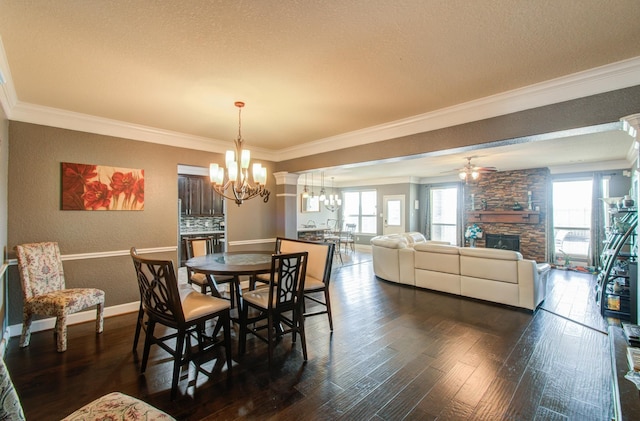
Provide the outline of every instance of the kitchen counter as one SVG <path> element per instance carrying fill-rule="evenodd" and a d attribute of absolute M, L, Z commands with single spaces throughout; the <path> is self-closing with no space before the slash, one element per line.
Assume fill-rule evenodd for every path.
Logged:
<path fill-rule="evenodd" d="M 213 252 L 220 252 L 225 251 L 225 231 L 217 229 L 203 229 L 203 227 L 191 227 L 195 229 L 188 231 L 181 231 L 180 234 L 179 254 L 181 261 L 181 267 L 187 259 L 186 251 L 184 245 L 184 238 L 193 237 L 212 237 L 213 241 Z"/>
<path fill-rule="evenodd" d="M 184 236 L 201 235 L 216 235 L 225 234 L 225 230 L 215 230 L 211 229 L 213 230 L 204 230 L 184 231 L 180 232 L 180 235 Z"/>

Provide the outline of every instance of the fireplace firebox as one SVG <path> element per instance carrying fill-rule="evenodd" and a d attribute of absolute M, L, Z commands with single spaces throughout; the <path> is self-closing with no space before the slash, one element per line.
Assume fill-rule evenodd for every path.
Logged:
<path fill-rule="evenodd" d="M 520 235 L 494 234 L 485 233 L 485 248 L 494 248 L 499 249 L 516 251 L 520 251 Z"/>

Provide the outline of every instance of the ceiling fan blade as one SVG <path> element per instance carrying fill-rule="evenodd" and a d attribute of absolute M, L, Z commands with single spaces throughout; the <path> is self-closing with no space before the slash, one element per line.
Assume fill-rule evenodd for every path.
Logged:
<path fill-rule="evenodd" d="M 464 171 L 464 169 L 455 169 L 451 170 L 441 171 L 440 174 L 457 174 L 462 171 Z"/>
<path fill-rule="evenodd" d="M 494 172 L 498 171 L 496 167 L 475 167 L 475 170 L 479 172 Z"/>

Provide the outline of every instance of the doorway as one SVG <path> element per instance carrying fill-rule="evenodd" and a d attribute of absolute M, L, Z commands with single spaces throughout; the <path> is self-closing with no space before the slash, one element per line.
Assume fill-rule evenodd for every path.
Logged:
<path fill-rule="evenodd" d="M 459 212 L 458 205 L 458 186 L 445 186 L 441 187 L 433 187 L 429 189 L 429 210 L 428 217 L 430 240 L 445 241 L 453 245 L 458 245 L 458 234 L 459 230 L 458 221 L 458 216 Z"/>
<path fill-rule="evenodd" d="M 385 195 L 383 198 L 383 233 L 384 235 L 388 234 L 401 233 L 405 232 L 405 220 L 404 216 L 405 200 L 405 195 Z"/>
<path fill-rule="evenodd" d="M 589 266 L 591 242 L 592 201 L 593 179 L 588 179 L 553 181 L 553 205 L 554 263 L 563 266 L 574 265 Z"/>

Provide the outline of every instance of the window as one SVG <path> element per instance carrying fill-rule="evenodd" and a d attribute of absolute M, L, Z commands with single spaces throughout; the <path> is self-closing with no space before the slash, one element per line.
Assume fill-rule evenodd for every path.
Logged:
<path fill-rule="evenodd" d="M 553 214 L 555 249 L 555 259 L 557 263 L 562 264 L 566 261 L 577 263 L 587 264 L 589 258 L 591 221 L 592 179 L 587 180 L 557 181 L 553 182 Z"/>
<path fill-rule="evenodd" d="M 457 210 L 458 206 L 457 199 L 458 194 L 457 187 L 446 187 L 442 188 L 430 188 L 430 239 L 438 241 L 446 241 L 453 245 L 458 245 L 457 234 Z"/>
<path fill-rule="evenodd" d="M 367 234 L 377 234 L 377 192 L 374 190 L 368 190 L 366 191 L 352 191 L 344 192 L 344 199 L 343 214 L 345 223 L 351 223 L 356 224 L 355 232 Z"/>

